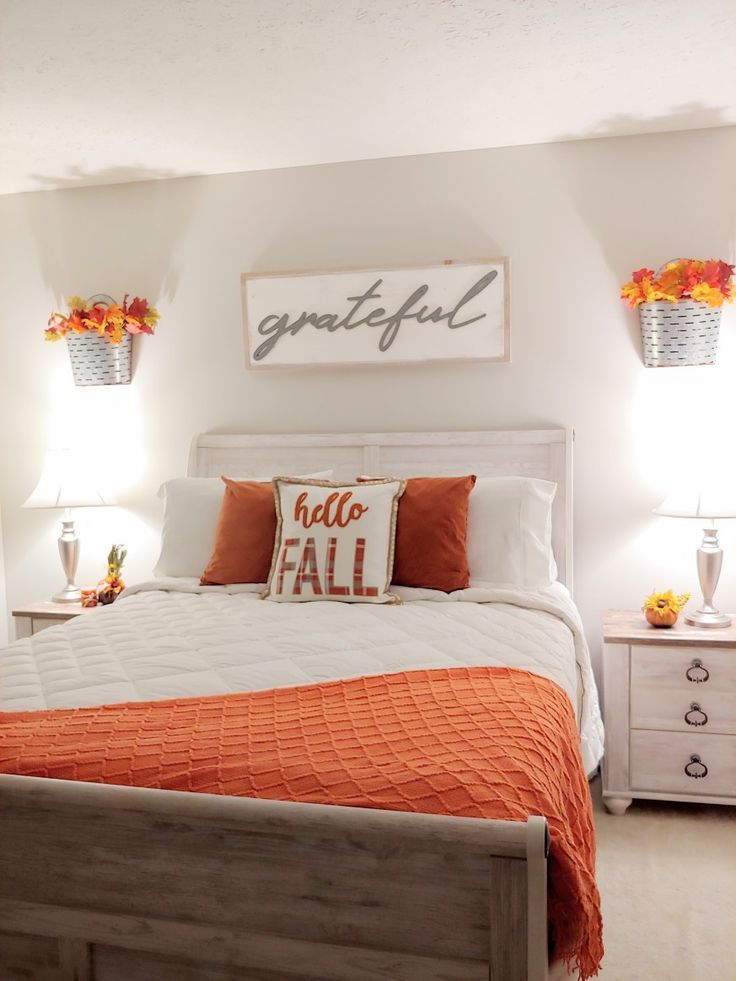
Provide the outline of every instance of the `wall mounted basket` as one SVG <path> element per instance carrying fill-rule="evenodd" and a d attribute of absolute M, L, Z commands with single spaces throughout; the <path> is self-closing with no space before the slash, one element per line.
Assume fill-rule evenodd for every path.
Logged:
<path fill-rule="evenodd" d="M 132 346 L 133 335 L 125 333 L 120 343 L 116 344 L 87 330 L 84 334 L 70 332 L 67 336 L 69 354 L 75 386 L 92 386 L 130 384 L 131 380 Z"/>
<path fill-rule="evenodd" d="M 692 300 L 681 300 L 675 303 L 669 301 L 642 303 L 639 308 L 645 367 L 665 367 L 714 364 L 716 360 L 718 340 L 721 318 L 721 309 L 709 307 L 706 303 Z"/>

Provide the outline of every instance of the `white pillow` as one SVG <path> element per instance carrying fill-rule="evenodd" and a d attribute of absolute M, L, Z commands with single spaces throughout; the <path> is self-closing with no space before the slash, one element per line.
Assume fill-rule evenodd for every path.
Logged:
<path fill-rule="evenodd" d="M 551 546 L 551 508 L 557 488 L 555 483 L 539 479 L 516 476 L 478 478 L 469 499 L 468 528 L 468 554 L 471 582 L 482 582 L 512 584 L 534 589 L 548 585 L 557 578 L 557 569 Z"/>
<path fill-rule="evenodd" d="M 226 486 L 220 477 L 208 478 L 176 478 L 163 483 L 158 492 L 158 496 L 164 498 L 164 511 L 161 535 L 161 550 L 153 571 L 156 577 L 194 577 L 199 578 L 208 563 L 213 550 L 217 522 Z M 333 476 L 330 470 L 304 476 L 329 479 Z M 248 477 L 238 475 L 237 480 L 268 480 L 263 477 Z"/>
<path fill-rule="evenodd" d="M 349 484 L 299 480 L 292 478 L 275 478 L 274 483 L 278 523 L 272 563 L 267 587 L 262 597 L 278 602 L 333 601 L 371 603 L 397 602 L 396 597 L 388 591 L 393 567 L 398 500 L 405 488 L 405 481 L 388 479 Z"/>

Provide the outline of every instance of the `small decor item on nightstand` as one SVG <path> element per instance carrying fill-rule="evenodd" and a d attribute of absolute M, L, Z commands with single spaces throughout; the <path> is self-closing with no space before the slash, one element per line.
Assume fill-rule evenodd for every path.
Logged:
<path fill-rule="evenodd" d="M 147 300 L 137 297 L 129 302 L 127 293 L 120 304 L 105 294 L 96 294 L 85 301 L 76 295 L 68 300 L 69 314 L 51 313 L 45 333 L 46 339 L 52 342 L 66 336 L 75 385 L 80 386 L 129 384 L 131 380 L 132 340 L 134 334 L 153 334 L 159 315 L 156 309 L 150 306 Z"/>
<path fill-rule="evenodd" d="M 21 507 L 26 508 L 63 508 L 62 533 L 58 540 L 59 552 L 67 584 L 51 598 L 53 602 L 80 602 L 81 592 L 75 581 L 79 558 L 79 541 L 76 534 L 72 508 L 106 506 L 112 503 L 106 492 L 103 496 L 88 454 L 72 447 L 48 450 L 38 484 Z"/>
<path fill-rule="evenodd" d="M 112 603 L 125 588 L 125 584 L 120 575 L 128 551 L 121 545 L 112 545 L 107 558 L 107 576 L 99 582 L 103 587 L 98 591 L 97 599 L 100 604 L 105 605 Z"/>
<path fill-rule="evenodd" d="M 634 271 L 631 280 L 622 286 L 620 295 L 633 308 L 639 308 L 645 367 L 656 367 L 715 364 L 722 305 L 732 300 L 734 266 L 719 260 L 678 259 L 667 263 L 657 271 L 645 268 Z"/>
<path fill-rule="evenodd" d="M 665 592 L 653 592 L 644 602 L 642 609 L 650 625 L 659 628 L 670 628 L 676 623 L 679 613 L 686 604 L 690 597 L 689 593 L 678 595 L 673 594 L 672 589 Z"/>
<path fill-rule="evenodd" d="M 685 618 L 688 623 L 696 626 L 720 628 L 731 626 L 731 618 L 717 609 L 714 604 L 714 596 L 720 575 L 723 558 L 723 552 L 719 544 L 716 525 L 717 518 L 736 518 L 736 488 L 729 477 L 719 480 L 704 476 L 698 486 L 681 489 L 670 495 L 654 510 L 655 514 L 671 517 L 698 519 L 703 523 L 703 539 L 696 553 L 698 577 L 703 596 L 702 606 L 696 612 L 689 612 Z"/>

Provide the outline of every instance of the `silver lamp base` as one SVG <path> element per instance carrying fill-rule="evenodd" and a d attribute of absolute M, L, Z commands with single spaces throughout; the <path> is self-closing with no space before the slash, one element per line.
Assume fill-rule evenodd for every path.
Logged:
<path fill-rule="evenodd" d="M 713 598 L 719 579 L 722 565 L 723 553 L 719 545 L 716 529 L 711 522 L 704 530 L 703 540 L 696 554 L 699 580 L 703 595 L 703 604 L 701 608 L 693 613 L 686 614 L 685 619 L 687 623 L 698 627 L 723 628 L 731 625 L 731 618 L 727 615 L 720 612 L 713 604 Z"/>
<path fill-rule="evenodd" d="M 685 618 L 686 622 L 692 625 L 702 627 L 726 627 L 730 626 L 732 622 L 731 617 L 716 610 L 707 610 L 703 609 L 695 612 L 686 614 Z"/>
<path fill-rule="evenodd" d="M 77 538 L 70 510 L 66 508 L 65 517 L 62 521 L 62 533 L 58 540 L 59 553 L 67 582 L 65 586 L 51 598 L 53 602 L 62 603 L 81 602 L 81 591 L 75 582 L 79 556 L 79 542 Z"/>
<path fill-rule="evenodd" d="M 81 600 L 81 589 L 74 585 L 67 584 L 64 588 L 54 595 L 52 597 L 52 601 L 56 603 L 79 603 Z"/>

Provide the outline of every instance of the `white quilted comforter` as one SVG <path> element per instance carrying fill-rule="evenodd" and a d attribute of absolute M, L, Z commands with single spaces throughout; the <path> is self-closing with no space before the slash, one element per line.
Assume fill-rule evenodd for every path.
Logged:
<path fill-rule="evenodd" d="M 537 593 L 477 586 L 450 594 L 430 590 L 398 589 L 403 605 L 350 604 L 335 602 L 280 604 L 259 600 L 257 586 L 201 587 L 192 579 L 161 579 L 129 588 L 119 601 L 15 643 L 0 653 L 0 711 L 22 711 L 194 696 L 304 684 L 340 678 L 437 667 L 503 665 L 530 670 L 557 682 L 569 695 L 579 721 L 584 766 L 590 774 L 602 756 L 603 736 L 597 694 L 579 615 L 566 589 L 558 583 Z"/>

